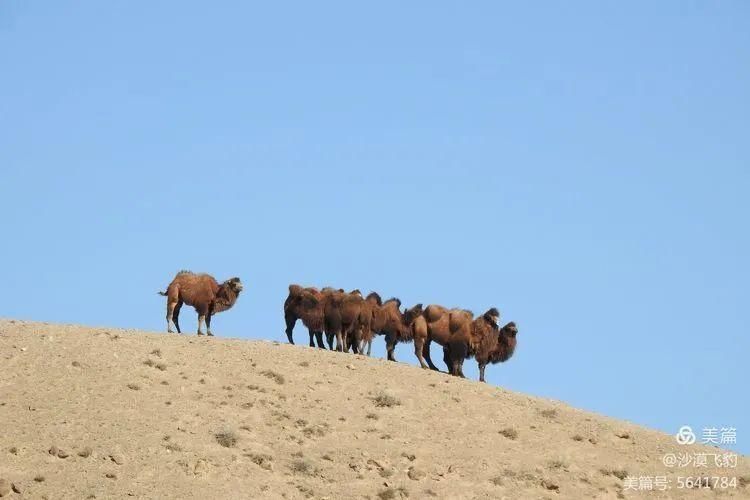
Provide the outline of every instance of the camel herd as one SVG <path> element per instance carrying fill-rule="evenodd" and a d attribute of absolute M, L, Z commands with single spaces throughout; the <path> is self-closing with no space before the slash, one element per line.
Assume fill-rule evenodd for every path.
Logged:
<path fill-rule="evenodd" d="M 299 319 L 309 331 L 309 346 L 324 348 L 323 334 L 329 347 L 338 351 L 371 354 L 372 339 L 377 335 L 384 335 L 388 360 L 395 361 L 394 351 L 398 342 L 413 342 L 416 356 L 422 368 L 438 369 L 430 358 L 430 346 L 433 341 L 443 347 L 443 359 L 452 375 L 463 377 L 463 361 L 473 356 L 479 365 L 480 381 L 484 381 L 485 365 L 507 361 L 513 354 L 516 346 L 517 326 L 512 322 L 499 326 L 499 311 L 494 307 L 474 319 L 473 312 L 462 309 L 450 309 L 436 305 L 429 305 L 425 309 L 421 303 L 402 311 L 400 300 L 395 298 L 383 301 L 375 291 L 364 297 L 358 289 L 347 293 L 343 289 L 303 287 L 292 283 L 284 307 L 287 340 L 293 345 L 293 328 Z M 161 295 L 167 297 L 167 331 L 172 333 L 172 324 L 180 334 L 179 313 L 183 304 L 193 306 L 198 314 L 198 335 L 203 335 L 202 326 L 205 322 L 206 335 L 212 335 L 210 328 L 212 315 L 229 309 L 235 304 L 244 287 L 237 276 L 219 284 L 211 275 L 180 271 Z"/>
<path fill-rule="evenodd" d="M 298 319 L 308 328 L 311 347 L 325 348 L 323 341 L 324 332 L 329 349 L 333 349 L 333 339 L 336 338 L 336 350 L 347 352 L 351 349 L 355 353 L 365 352 L 370 355 L 372 341 L 375 335 L 384 335 L 388 360 L 395 361 L 394 351 L 397 342 L 413 342 L 416 356 L 422 367 L 438 370 L 430 358 L 430 346 L 433 341 L 443 347 L 443 358 L 451 374 L 463 377 L 463 361 L 473 356 L 479 365 L 480 381 L 484 381 L 485 365 L 507 361 L 513 354 L 516 346 L 517 327 L 513 321 L 499 328 L 499 311 L 494 307 L 474 319 L 473 312 L 462 309 L 450 309 L 436 305 L 429 305 L 425 309 L 421 303 L 401 311 L 401 301 L 395 297 L 384 302 L 375 291 L 364 297 L 358 289 L 348 292 L 330 287 L 319 290 L 313 287 L 305 288 L 292 283 L 284 307 L 287 339 L 293 344 L 293 329 Z"/>

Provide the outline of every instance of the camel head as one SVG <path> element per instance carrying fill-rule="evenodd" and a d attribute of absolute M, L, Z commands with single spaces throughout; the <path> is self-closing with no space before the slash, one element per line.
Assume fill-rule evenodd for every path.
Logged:
<path fill-rule="evenodd" d="M 483 318 L 495 328 L 499 328 L 500 313 L 498 309 L 493 307 L 487 311 L 483 314 Z"/>
<path fill-rule="evenodd" d="M 360 290 L 359 289 L 355 289 L 350 292 L 350 295 L 354 295 L 360 297 L 362 297 L 362 294 Z"/>
<path fill-rule="evenodd" d="M 500 329 L 500 334 L 506 336 L 504 337 L 515 339 L 518 332 L 518 329 L 515 322 L 509 322 Z"/>
<path fill-rule="evenodd" d="M 234 277 L 221 284 L 228 288 L 232 291 L 237 295 L 244 289 L 239 277 Z"/>

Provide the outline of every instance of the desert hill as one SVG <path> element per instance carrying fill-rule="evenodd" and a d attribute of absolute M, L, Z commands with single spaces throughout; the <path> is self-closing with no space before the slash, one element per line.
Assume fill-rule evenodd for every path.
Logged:
<path fill-rule="evenodd" d="M 13 498 L 371 498 L 467 498 L 750 498 L 748 457 L 739 457 L 738 468 L 699 467 L 667 468 L 661 460 L 666 453 L 725 453 L 717 448 L 678 445 L 672 436 L 576 409 L 559 402 L 532 397 L 398 363 L 277 343 L 4 320 L 0 320 L 0 494 Z M 679 489 L 677 476 L 736 476 L 737 488 Z M 670 482 L 668 490 L 638 492 L 627 488 L 627 476 L 666 476 Z"/>

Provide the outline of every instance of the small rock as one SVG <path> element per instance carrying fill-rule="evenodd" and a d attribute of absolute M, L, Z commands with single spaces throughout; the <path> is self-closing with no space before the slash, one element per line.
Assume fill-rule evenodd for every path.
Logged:
<path fill-rule="evenodd" d="M 122 465 L 124 462 L 124 458 L 119 454 L 113 454 L 109 456 L 109 457 L 111 461 L 118 465 Z"/>
<path fill-rule="evenodd" d="M 24 352 L 28 349 L 25 347 L 24 347 L 20 348 L 21 353 L 22 352 Z"/>
<path fill-rule="evenodd" d="M 11 486 L 12 489 L 15 493 L 19 494 L 23 493 L 22 492 L 19 486 L 14 483 L 12 483 Z"/>
<path fill-rule="evenodd" d="M 105 477 L 111 479 L 116 479 L 117 477 L 118 476 L 114 473 L 107 473 L 106 472 Z"/>
<path fill-rule="evenodd" d="M 347 368 L 351 370 L 355 370 L 356 369 L 354 365 L 351 364 L 347 364 L 346 367 Z"/>
<path fill-rule="evenodd" d="M 4 497 L 9 495 L 11 491 L 11 485 L 9 481 L 3 478 L 0 478 L 0 497 Z"/>
<path fill-rule="evenodd" d="M 58 458 L 64 459 L 69 457 L 69 454 L 63 450 L 59 449 L 57 454 Z"/>
<path fill-rule="evenodd" d="M 416 467 L 410 467 L 407 474 L 410 479 L 417 481 L 424 479 L 426 477 L 426 473 L 425 472 L 415 468 Z"/>
<path fill-rule="evenodd" d="M 59 450 L 58 449 L 54 444 L 48 451 L 49 454 L 52 455 L 56 456 L 57 455 Z"/>

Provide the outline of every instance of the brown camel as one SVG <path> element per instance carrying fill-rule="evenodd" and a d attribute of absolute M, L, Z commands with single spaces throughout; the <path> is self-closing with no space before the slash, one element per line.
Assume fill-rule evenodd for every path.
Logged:
<path fill-rule="evenodd" d="M 484 380 L 484 367 L 498 345 L 499 336 L 503 334 L 498 328 L 499 312 L 494 306 L 482 315 L 467 323 L 463 317 L 455 321 L 451 321 L 452 325 L 450 336 L 447 342 L 443 344 L 444 348 L 444 358 L 451 374 L 457 376 L 464 377 L 462 369 L 464 359 L 473 356 L 478 355 L 481 360 L 480 381 Z"/>
<path fill-rule="evenodd" d="M 178 333 L 181 333 L 178 320 L 181 307 L 185 304 L 193 306 L 198 314 L 198 335 L 202 335 L 201 328 L 202 323 L 205 322 L 207 335 L 212 336 L 210 328 L 212 315 L 230 309 L 235 303 L 243 287 L 239 278 L 235 277 L 220 284 L 211 276 L 207 274 L 198 274 L 188 271 L 180 271 L 169 285 L 166 292 L 159 292 L 160 295 L 167 297 L 167 329 L 168 333 L 172 332 L 171 324 L 174 323 Z"/>
<path fill-rule="evenodd" d="M 297 320 L 301 319 L 304 326 L 308 327 L 309 335 L 309 343 L 310 347 L 315 347 L 314 339 L 316 339 L 319 348 L 325 348 L 322 337 L 324 329 L 323 318 L 323 312 L 325 301 L 328 297 L 329 293 L 320 291 L 313 287 L 304 288 L 292 283 L 289 287 L 289 294 L 284 304 L 284 312 L 286 327 L 286 334 L 290 344 L 294 344 L 293 335 L 293 330 Z"/>
<path fill-rule="evenodd" d="M 361 334 L 360 320 L 365 320 L 361 315 L 364 303 L 360 290 L 354 290 L 348 293 L 341 291 L 333 291 L 324 306 L 324 325 L 329 345 L 336 336 L 336 351 L 348 352 L 350 343 L 355 352 L 358 352 Z"/>
<path fill-rule="evenodd" d="M 414 343 L 415 354 L 422 368 L 428 368 L 439 371 L 431 360 L 430 347 L 432 340 L 443 347 L 451 340 L 451 332 L 470 332 L 473 314 L 469 310 L 457 309 L 450 309 L 437 305 L 429 305 L 420 316 L 415 319 L 411 326 Z"/>
<path fill-rule="evenodd" d="M 402 313 L 400 309 L 401 301 L 397 298 L 391 298 L 384 303 L 377 292 L 371 292 L 365 300 L 366 306 L 372 310 L 370 329 L 363 332 L 360 352 L 364 352 L 366 345 L 368 357 L 371 353 L 371 347 L 374 336 L 379 335 L 385 335 L 386 339 L 387 359 L 395 361 L 394 350 L 397 342 L 409 342 L 412 338 L 410 328 L 411 322 L 422 313 L 422 305 L 418 304 L 411 309 Z"/>
<path fill-rule="evenodd" d="M 485 368 L 488 363 L 494 364 L 506 361 L 512 357 L 516 348 L 518 328 L 514 322 L 509 322 L 500 329 L 497 337 L 489 337 L 495 339 L 494 346 L 490 343 L 487 347 L 481 345 L 475 354 L 475 358 L 478 363 L 481 382 L 485 382 L 484 374 Z"/>

